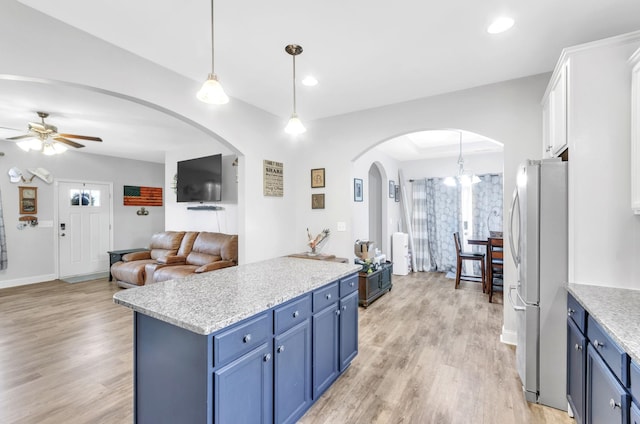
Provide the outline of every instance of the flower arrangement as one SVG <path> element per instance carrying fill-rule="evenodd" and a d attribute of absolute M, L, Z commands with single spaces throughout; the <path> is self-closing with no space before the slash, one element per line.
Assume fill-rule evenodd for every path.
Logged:
<path fill-rule="evenodd" d="M 311 254 L 314 255 L 316 254 L 316 249 L 319 247 L 320 243 L 327 239 L 331 231 L 327 228 L 323 229 L 317 236 L 313 237 L 307 227 L 308 244 L 311 249 Z"/>

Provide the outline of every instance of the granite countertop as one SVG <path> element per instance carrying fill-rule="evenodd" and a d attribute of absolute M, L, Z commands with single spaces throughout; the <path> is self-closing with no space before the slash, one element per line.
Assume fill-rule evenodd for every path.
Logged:
<path fill-rule="evenodd" d="M 360 270 L 360 265 L 295 258 L 281 257 L 260 262 L 226 268 L 183 278 L 120 291 L 113 296 L 114 302 L 155 318 L 202 335 L 207 335 L 256 314 Z"/>
<path fill-rule="evenodd" d="M 626 289 L 569 283 L 568 290 L 597 322 L 603 327 L 629 356 L 636 362 L 640 364 L 640 290 Z"/>

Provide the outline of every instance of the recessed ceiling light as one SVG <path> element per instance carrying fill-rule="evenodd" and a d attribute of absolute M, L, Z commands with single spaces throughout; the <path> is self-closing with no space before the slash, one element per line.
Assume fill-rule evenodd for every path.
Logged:
<path fill-rule="evenodd" d="M 302 84 L 306 86 L 314 86 L 318 84 L 318 80 L 312 76 L 310 75 L 308 76 L 307 76 L 302 80 Z"/>
<path fill-rule="evenodd" d="M 511 28 L 514 24 L 514 20 L 509 17 L 503 16 L 495 19 L 487 29 L 487 32 L 491 34 L 496 34 L 504 32 Z"/>

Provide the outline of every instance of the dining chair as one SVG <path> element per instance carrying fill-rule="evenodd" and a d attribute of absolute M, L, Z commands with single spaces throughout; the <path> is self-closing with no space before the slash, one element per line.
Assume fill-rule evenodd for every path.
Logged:
<path fill-rule="evenodd" d="M 489 264 L 487 272 L 487 285 L 489 296 L 489 302 L 492 303 L 494 288 L 503 288 L 503 271 L 504 263 L 503 238 L 489 238 L 487 247 L 488 263 Z"/>
<path fill-rule="evenodd" d="M 455 289 L 458 288 L 461 280 L 467 281 L 478 282 L 482 284 L 483 293 L 485 293 L 486 284 L 485 271 L 485 253 L 467 252 L 462 251 L 459 233 L 456 232 L 453 234 L 455 243 L 457 257 L 456 270 L 456 276 Z M 462 274 L 462 265 L 465 260 L 480 262 L 481 276 L 472 275 L 468 275 Z"/>

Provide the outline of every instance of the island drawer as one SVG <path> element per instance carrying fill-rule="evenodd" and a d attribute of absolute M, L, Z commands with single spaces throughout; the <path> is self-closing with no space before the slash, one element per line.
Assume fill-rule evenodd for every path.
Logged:
<path fill-rule="evenodd" d="M 624 386 L 628 386 L 629 382 L 628 376 L 629 364 L 629 357 L 602 327 L 589 315 L 587 327 L 587 336 L 590 342 L 601 356 L 608 366 Z"/>
<path fill-rule="evenodd" d="M 274 313 L 275 327 L 275 333 L 279 334 L 284 331 L 305 320 L 311 315 L 312 309 L 312 302 L 311 295 L 310 294 L 302 296 L 303 297 L 288 303 L 275 309 Z"/>
<path fill-rule="evenodd" d="M 339 299 L 339 291 L 338 282 L 335 282 L 317 290 L 313 294 L 313 311 L 314 313 L 318 312 L 327 306 L 338 301 Z"/>
<path fill-rule="evenodd" d="M 631 361 L 630 370 L 630 391 L 634 402 L 640 405 L 640 368 L 639 364 L 634 361 Z"/>
<path fill-rule="evenodd" d="M 224 363 L 241 355 L 266 342 L 268 338 L 272 336 L 272 315 L 268 313 L 264 313 L 234 326 L 223 332 L 214 336 L 213 344 L 214 358 L 214 366 Z"/>
<path fill-rule="evenodd" d="M 567 314 L 574 322 L 578 327 L 583 334 L 585 333 L 586 321 L 586 314 L 584 309 L 580 303 L 569 293 L 567 297 Z"/>
<path fill-rule="evenodd" d="M 355 274 L 346 278 L 345 278 L 340 281 L 340 296 L 341 298 L 357 290 L 358 290 L 358 274 Z"/>

